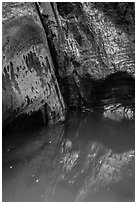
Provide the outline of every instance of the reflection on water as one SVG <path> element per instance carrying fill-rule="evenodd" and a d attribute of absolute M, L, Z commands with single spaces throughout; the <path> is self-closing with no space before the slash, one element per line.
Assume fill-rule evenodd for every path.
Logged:
<path fill-rule="evenodd" d="M 134 121 L 126 120 L 121 121 L 105 120 L 97 116 L 82 114 L 80 115 L 72 114 L 66 123 L 39 129 L 28 132 L 16 132 L 5 135 L 3 135 L 3 201 L 11 201 L 9 202 L 19 201 L 81 201 L 134 201 L 134 182 L 135 172 L 134 165 L 135 161 L 134 142 Z"/>

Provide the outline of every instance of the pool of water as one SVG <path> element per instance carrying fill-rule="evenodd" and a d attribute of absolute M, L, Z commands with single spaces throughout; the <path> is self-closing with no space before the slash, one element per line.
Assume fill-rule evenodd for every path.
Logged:
<path fill-rule="evenodd" d="M 135 141 L 135 125 L 134 120 L 127 120 L 117 121 L 105 118 L 92 114 L 82 114 L 72 113 L 66 122 L 61 124 L 24 131 L 8 132 L 3 135 L 3 149 L 2 194 L 2 200 L 11 202 L 32 201 L 30 202 L 51 201 L 71 201 L 89 201 L 100 202 L 105 201 L 126 202 L 135 200 L 135 150 L 134 145 Z"/>

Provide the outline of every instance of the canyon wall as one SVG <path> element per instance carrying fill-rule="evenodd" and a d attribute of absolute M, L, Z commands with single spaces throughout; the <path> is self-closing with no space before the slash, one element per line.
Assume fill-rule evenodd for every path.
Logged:
<path fill-rule="evenodd" d="M 118 104 L 122 102 L 117 100 L 117 89 L 121 95 L 123 101 L 127 95 L 130 103 L 134 103 L 135 48 L 135 32 L 134 3 L 119 2 L 111 3 L 96 3 L 90 2 L 76 3 L 72 2 L 56 3 L 46 3 L 3 3 L 3 96 L 3 124 L 6 125 L 16 117 L 22 114 L 30 114 L 40 110 L 44 121 L 46 121 L 45 117 L 51 122 L 63 121 L 65 118 L 65 110 L 73 109 L 96 108 L 101 104 L 115 97 Z M 120 73 L 121 78 L 114 74 Z M 122 82 L 122 88 L 118 85 Z"/>

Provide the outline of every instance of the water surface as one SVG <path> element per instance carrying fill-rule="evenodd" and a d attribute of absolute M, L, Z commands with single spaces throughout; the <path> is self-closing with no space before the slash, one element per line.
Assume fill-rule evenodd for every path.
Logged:
<path fill-rule="evenodd" d="M 23 202 L 29 201 L 34 202 L 45 201 L 85 201 L 99 201 L 97 202 L 106 201 L 120 201 L 125 202 L 134 201 L 135 197 L 135 156 L 134 147 L 135 125 L 133 120 L 128 120 L 116 121 L 108 119 L 92 114 L 81 114 L 73 113 L 64 124 L 53 125 L 48 127 L 42 127 L 37 129 L 33 129 L 25 131 L 9 132 L 3 135 L 3 178 L 2 183 L 3 201 L 18 202 L 25 201 Z"/>

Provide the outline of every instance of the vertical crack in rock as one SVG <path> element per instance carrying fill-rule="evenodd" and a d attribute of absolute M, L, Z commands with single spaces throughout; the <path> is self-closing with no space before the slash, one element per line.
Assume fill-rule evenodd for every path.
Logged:
<path fill-rule="evenodd" d="M 104 99 L 104 90 L 100 88 L 104 85 L 104 79 L 108 76 L 113 76 L 113 73 L 125 72 L 134 77 L 134 67 L 135 63 L 134 58 L 134 51 L 135 47 L 134 40 L 134 3 L 129 3 L 128 5 L 125 3 L 109 3 L 111 4 L 104 3 L 82 2 L 84 3 L 62 2 L 48 4 L 46 3 L 41 3 L 39 7 L 44 26 L 47 30 L 47 36 L 50 43 L 50 47 L 54 56 L 53 56 L 56 67 L 57 76 L 62 94 L 68 109 L 73 108 L 81 107 L 82 109 L 87 106 L 93 109 L 97 104 L 101 103 L 98 94 Z M 121 83 L 117 79 L 113 85 L 115 88 L 116 82 Z M 64 93 L 67 89 L 68 94 Z M 128 84 L 128 80 L 124 85 Z M 104 108 L 102 104 L 102 109 Z"/>

